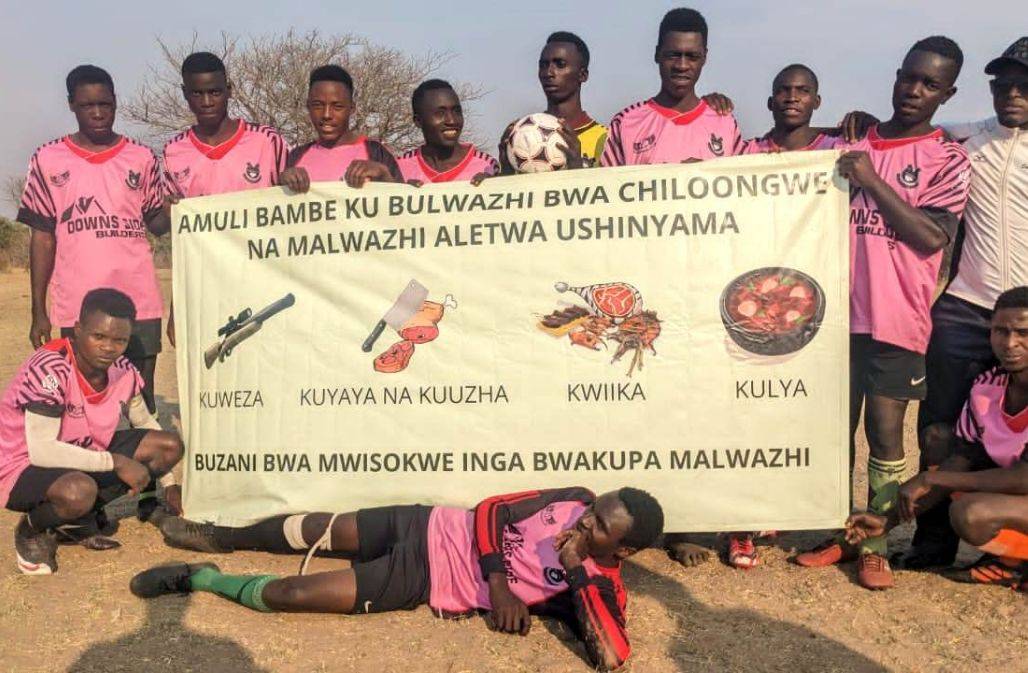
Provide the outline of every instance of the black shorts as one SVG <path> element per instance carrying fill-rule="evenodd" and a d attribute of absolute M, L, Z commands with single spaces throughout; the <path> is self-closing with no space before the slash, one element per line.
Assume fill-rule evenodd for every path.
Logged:
<path fill-rule="evenodd" d="M 65 474 L 80 471 L 66 468 L 45 468 L 29 465 L 19 476 L 10 493 L 6 508 L 13 511 L 28 512 L 45 501 L 47 489 L 59 478 Z M 129 457 L 133 456 L 143 438 L 149 431 L 145 429 L 127 429 L 114 432 L 108 452 Z M 115 473 L 112 471 L 104 473 L 85 473 L 95 481 L 100 490 L 124 485 Z"/>
<path fill-rule="evenodd" d="M 432 508 L 418 505 L 361 509 L 356 513 L 359 542 L 359 551 L 352 567 L 356 581 L 356 597 L 354 613 L 372 613 L 411 609 L 428 602 L 430 589 L 427 538 L 429 518 Z"/>
<path fill-rule="evenodd" d="M 127 359 L 135 362 L 155 357 L 162 351 L 162 319 L 139 320 L 135 322 L 128 346 L 124 354 Z M 73 332 L 73 328 L 61 328 L 61 338 L 69 338 Z"/>
<path fill-rule="evenodd" d="M 977 306 L 945 293 L 936 303 L 932 311 L 933 330 L 926 357 L 928 394 L 923 404 L 919 406 L 918 424 L 919 430 L 939 422 L 951 424 L 956 422 L 967 398 L 975 378 L 997 364 L 990 342 L 991 324 L 991 311 Z"/>
<path fill-rule="evenodd" d="M 901 400 L 923 400 L 927 394 L 925 356 L 898 346 L 874 340 L 867 334 L 852 334 L 850 338 L 850 367 L 851 385 L 858 386 L 863 395 L 876 395 Z"/>

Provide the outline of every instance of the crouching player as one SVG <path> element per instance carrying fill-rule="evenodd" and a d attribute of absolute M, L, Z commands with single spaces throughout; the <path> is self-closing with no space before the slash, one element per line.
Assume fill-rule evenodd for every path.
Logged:
<path fill-rule="evenodd" d="M 1011 586 L 1028 592 L 1028 416 L 1028 287 L 1021 286 L 999 295 L 991 320 L 990 345 L 1000 365 L 976 378 L 955 429 L 954 451 L 936 470 L 922 472 L 899 487 L 894 506 L 886 517 L 865 513 L 854 514 L 847 522 L 847 538 L 852 544 L 883 533 L 900 519 L 908 519 L 952 497 L 949 513 L 953 528 L 964 541 L 981 549 L 985 554 L 971 566 L 949 575 L 963 581 Z"/>
<path fill-rule="evenodd" d="M 24 512 L 15 531 L 17 566 L 23 574 L 52 574 L 57 570 L 56 553 L 58 541 L 76 542 L 96 551 L 120 546 L 115 540 L 99 535 L 101 506 L 127 492 L 138 494 L 154 479 L 168 474 L 183 454 L 183 444 L 175 434 L 162 431 L 143 400 L 143 377 L 123 355 L 131 338 L 136 310 L 130 298 L 117 290 L 104 288 L 87 292 L 71 336 L 46 343 L 24 363 L 0 399 L 0 502 L 11 510 Z M 176 485 L 165 492 L 172 510 L 180 509 L 180 492 Z M 125 407 L 131 429 L 116 430 Z"/>
<path fill-rule="evenodd" d="M 660 504 L 648 493 L 628 487 L 596 497 L 585 488 L 566 488 L 491 497 L 472 510 L 418 505 L 383 507 L 342 514 L 315 513 L 277 516 L 244 528 L 228 528 L 190 522 L 177 517 L 165 519 L 161 527 L 169 544 L 194 550 L 221 552 L 242 549 L 313 554 L 319 547 L 353 556 L 353 568 L 281 579 L 272 575 L 226 576 L 210 564 L 162 566 L 142 572 L 130 581 L 132 593 L 148 599 L 167 593 L 210 592 L 260 611 L 325 612 L 351 614 L 410 609 L 427 602 L 440 616 L 459 616 L 487 610 L 491 626 L 506 633 L 528 633 L 531 613 L 566 619 L 583 639 L 592 664 L 607 670 L 619 667 L 630 654 L 625 627 L 626 594 L 620 575 L 621 560 L 652 544 L 663 530 L 663 513 Z"/>

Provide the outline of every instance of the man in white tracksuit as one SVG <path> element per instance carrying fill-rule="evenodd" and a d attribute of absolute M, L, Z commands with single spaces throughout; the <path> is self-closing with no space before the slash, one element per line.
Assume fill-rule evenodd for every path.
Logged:
<path fill-rule="evenodd" d="M 956 274 L 932 310 L 933 329 L 926 362 L 927 398 L 920 406 L 918 422 L 921 448 L 921 471 L 937 466 L 949 455 L 953 427 L 976 376 L 995 364 L 989 341 L 991 310 L 998 296 L 1007 289 L 1028 284 L 1028 37 L 1022 37 L 986 66 L 996 116 L 980 122 L 943 127 L 952 137 L 962 140 L 971 160 L 970 196 L 964 215 L 964 236 Z M 952 565 L 959 540 L 948 523 L 948 501 L 920 515 L 911 550 L 902 558 L 894 559 L 894 565 L 914 569 Z"/>

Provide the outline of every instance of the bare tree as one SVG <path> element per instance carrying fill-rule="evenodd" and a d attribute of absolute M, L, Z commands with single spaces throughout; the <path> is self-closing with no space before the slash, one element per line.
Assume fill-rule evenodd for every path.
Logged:
<path fill-rule="evenodd" d="M 120 109 L 129 119 L 145 128 L 152 142 L 161 142 L 194 122 L 181 93 L 180 64 L 189 53 L 205 48 L 217 54 L 225 61 L 233 91 L 230 114 L 278 128 L 292 146 L 314 138 L 305 107 L 310 70 L 320 65 L 335 63 L 347 69 L 355 79 L 357 110 L 350 122 L 353 129 L 380 140 L 396 151 L 403 151 L 421 143 L 421 134 L 411 120 L 410 97 L 417 84 L 437 73 L 454 55 L 449 52 L 430 52 L 421 57 L 410 56 L 398 50 L 376 45 L 361 37 L 350 34 L 325 35 L 316 30 L 300 33 L 291 29 L 283 34 L 245 38 L 222 32 L 219 45 L 203 47 L 195 34 L 191 43 L 173 46 L 158 39 L 162 55 L 160 62 L 150 66 L 150 75 L 133 98 Z M 465 83 L 453 82 L 464 103 L 471 102 L 484 95 L 480 87 Z"/>
<path fill-rule="evenodd" d="M 16 211 L 19 207 L 25 183 L 25 177 L 21 175 L 15 176 L 8 176 L 5 181 L 4 188 L 4 197 Z"/>

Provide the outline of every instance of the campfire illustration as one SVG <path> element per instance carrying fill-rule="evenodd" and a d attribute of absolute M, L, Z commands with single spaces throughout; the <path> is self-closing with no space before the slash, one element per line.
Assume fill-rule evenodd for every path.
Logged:
<path fill-rule="evenodd" d="M 565 282 L 557 282 L 554 287 L 559 294 L 571 293 L 578 296 L 586 306 L 575 304 L 560 308 L 541 318 L 537 326 L 546 333 L 558 338 L 566 335 L 573 346 L 578 346 L 597 351 L 608 347 L 608 341 L 617 345 L 611 363 L 619 362 L 629 350 L 633 353 L 627 374 L 630 378 L 634 371 L 643 367 L 643 354 L 646 349 L 656 356 L 654 344 L 660 333 L 660 322 L 655 311 L 643 310 L 642 294 L 632 285 L 622 282 L 605 283 L 582 286 L 572 286 Z"/>
<path fill-rule="evenodd" d="M 379 373 L 397 373 L 407 368 L 414 353 L 415 346 L 434 341 L 439 335 L 438 323 L 442 320 L 447 308 L 456 309 L 457 301 L 448 293 L 442 303 L 427 300 L 428 290 L 413 278 L 381 320 L 380 320 L 362 346 L 362 351 L 371 352 L 375 342 L 388 325 L 402 338 L 374 359 L 373 368 Z"/>

